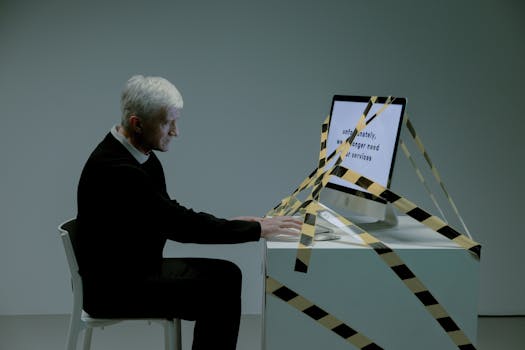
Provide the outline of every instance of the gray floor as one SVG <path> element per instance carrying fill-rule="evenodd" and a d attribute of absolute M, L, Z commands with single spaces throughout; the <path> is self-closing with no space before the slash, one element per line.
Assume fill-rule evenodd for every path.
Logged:
<path fill-rule="evenodd" d="M 69 316 L 65 315 L 40 315 L 38 316 L 0 316 L 0 350 L 55 350 L 64 348 Z M 92 345 L 92 350 L 103 350 L 108 349 L 117 350 L 121 349 L 132 350 L 139 349 L 156 350 L 164 350 L 162 328 L 156 324 L 149 325 L 145 322 L 133 321 L 112 326 L 102 330 L 95 330 Z M 477 350 L 525 350 L 525 317 L 479 317 Z M 261 318 L 257 315 L 245 315 L 242 320 L 238 346 L 238 350 L 260 350 L 259 342 L 261 338 Z M 183 322 L 183 349 L 191 349 L 191 336 L 193 324 L 189 322 Z"/>

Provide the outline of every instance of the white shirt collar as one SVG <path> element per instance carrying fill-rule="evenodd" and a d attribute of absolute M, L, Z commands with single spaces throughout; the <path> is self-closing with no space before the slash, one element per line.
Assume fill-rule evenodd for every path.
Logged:
<path fill-rule="evenodd" d="M 145 163 L 149 158 L 149 154 L 147 155 L 143 153 L 136 148 L 121 134 L 118 131 L 119 126 L 118 125 L 114 125 L 111 129 L 111 134 L 126 148 L 137 161 L 141 164 Z"/>

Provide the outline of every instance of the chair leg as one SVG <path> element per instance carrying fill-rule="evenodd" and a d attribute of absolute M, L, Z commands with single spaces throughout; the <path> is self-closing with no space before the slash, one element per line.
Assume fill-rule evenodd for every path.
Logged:
<path fill-rule="evenodd" d="M 75 314 L 72 314 L 70 320 L 69 328 L 68 331 L 66 349 L 69 350 L 76 350 L 77 345 L 78 341 L 78 336 L 81 330 L 81 326 L 78 320 L 77 318 L 76 320 Z"/>
<path fill-rule="evenodd" d="M 173 320 L 166 320 L 164 323 L 165 346 L 165 350 L 176 350 L 175 345 L 175 329 Z"/>
<path fill-rule="evenodd" d="M 179 319 L 174 319 L 174 325 L 176 336 L 175 350 L 182 350 L 182 343 L 181 324 L 181 320 Z"/>
<path fill-rule="evenodd" d="M 89 327 L 87 327 L 84 333 L 83 348 L 83 350 L 89 350 L 91 346 L 91 342 L 92 336 L 93 328 Z"/>

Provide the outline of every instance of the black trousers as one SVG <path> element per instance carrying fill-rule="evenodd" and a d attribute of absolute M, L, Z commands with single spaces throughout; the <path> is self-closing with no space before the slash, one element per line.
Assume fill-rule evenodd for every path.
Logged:
<path fill-rule="evenodd" d="M 93 317 L 112 318 L 176 318 L 195 321 L 193 344 L 192 350 L 218 349 L 227 350 L 236 348 L 241 312 L 241 295 L 242 277 L 240 269 L 233 263 L 224 260 L 200 258 L 168 258 L 163 260 L 161 270 L 145 278 L 118 280 L 111 282 L 102 282 L 84 278 L 84 310 Z"/>

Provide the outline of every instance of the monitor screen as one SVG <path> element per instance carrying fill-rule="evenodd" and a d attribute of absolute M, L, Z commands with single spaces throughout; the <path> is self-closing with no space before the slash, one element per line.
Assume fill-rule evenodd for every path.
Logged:
<path fill-rule="evenodd" d="M 366 120 L 369 124 L 355 137 L 346 158 L 343 161 L 342 165 L 357 172 L 374 181 L 384 186 L 389 187 L 395 160 L 398 141 L 406 102 L 406 98 L 396 98 L 378 115 L 374 118 L 376 114 L 384 105 L 387 99 L 386 97 L 379 97 L 373 105 L 367 115 Z M 331 115 L 327 139 L 327 155 L 331 154 L 338 146 L 351 136 L 358 122 L 365 110 L 371 96 L 347 96 L 335 95 L 332 102 Z M 386 202 L 358 186 L 333 176 L 327 186 L 336 190 L 354 194 L 383 203 Z"/>

